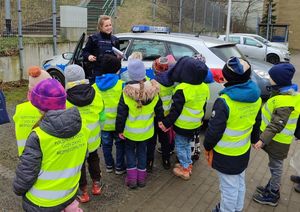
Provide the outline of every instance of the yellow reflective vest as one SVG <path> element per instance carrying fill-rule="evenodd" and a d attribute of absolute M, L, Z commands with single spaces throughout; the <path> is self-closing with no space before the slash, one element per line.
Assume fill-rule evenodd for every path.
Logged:
<path fill-rule="evenodd" d="M 226 124 L 226 128 L 221 139 L 214 148 L 215 151 L 221 154 L 229 156 L 238 156 L 242 155 L 248 151 L 251 145 L 251 134 L 256 118 L 261 106 L 261 97 L 256 102 L 252 103 L 233 101 L 230 97 L 224 94 L 219 98 L 223 98 L 229 108 L 229 116 Z"/>
<path fill-rule="evenodd" d="M 299 108 L 300 98 L 300 94 L 298 94 L 294 96 L 290 95 L 278 95 L 271 98 L 265 103 L 262 109 L 262 120 L 261 124 L 260 129 L 263 132 L 266 128 L 268 124 L 269 124 L 272 117 L 272 113 L 273 113 L 275 109 L 282 107 L 294 107 L 294 110 L 290 115 L 286 125 L 282 131 L 274 136 L 272 140 L 273 140 L 280 143 L 287 144 L 291 144 L 293 140 L 295 130 L 297 125 L 297 121 L 299 116 L 300 111 Z"/>
<path fill-rule="evenodd" d="M 105 91 L 101 91 L 97 86 L 96 84 L 93 85 L 94 89 L 101 93 L 104 102 L 105 110 L 105 120 L 102 127 L 102 130 L 107 131 L 115 131 L 115 125 L 117 113 L 117 109 L 120 98 L 122 94 L 122 89 L 123 81 L 119 79 L 115 86 Z"/>
<path fill-rule="evenodd" d="M 162 101 L 164 111 L 164 115 L 167 116 L 169 114 L 172 103 L 172 97 L 173 91 L 175 86 L 172 86 L 168 87 L 164 86 L 161 84 L 160 85 L 160 90 L 159 95 Z"/>
<path fill-rule="evenodd" d="M 81 175 L 81 168 L 86 156 L 87 148 L 87 130 L 83 123 L 79 133 L 70 138 L 58 138 L 48 134 L 38 127 L 34 129 L 34 130 L 39 138 L 41 151 L 43 156 L 42 160 L 41 169 L 37 179 L 32 188 L 25 194 L 27 199 L 28 199 L 37 206 L 46 207 L 51 207 L 59 205 L 69 200 L 77 193 L 79 180 Z"/>
<path fill-rule="evenodd" d="M 32 105 L 30 101 L 28 101 L 23 103 L 16 106 L 16 111 L 13 117 L 14 123 L 15 121 L 15 131 L 17 143 L 18 151 L 18 155 L 21 156 L 24 150 L 26 141 L 34 125 L 38 122 L 42 115 L 36 107 Z"/>
<path fill-rule="evenodd" d="M 202 125 L 202 119 L 204 115 L 204 113 L 203 108 L 206 102 L 209 98 L 209 87 L 204 83 L 199 84 L 201 85 L 194 85 L 186 83 L 180 83 L 175 87 L 174 92 L 174 93 L 178 90 L 182 90 L 184 95 L 185 101 L 185 105 L 184 103 L 183 109 L 180 115 L 177 119 L 174 124 L 178 127 L 184 129 L 193 130 L 191 129 L 196 129 Z"/>
<path fill-rule="evenodd" d="M 87 126 L 87 127 L 90 131 L 88 139 L 88 148 L 89 152 L 93 152 L 97 150 L 101 143 L 100 134 L 101 129 L 100 128 L 99 115 L 103 110 L 104 109 L 103 100 L 100 93 L 95 90 L 95 96 L 93 101 L 91 104 L 81 107 L 77 107 L 81 116 L 81 117 L 85 122 Z M 66 104 L 67 108 L 73 107 L 74 105 L 67 100 Z"/>
<path fill-rule="evenodd" d="M 158 95 L 157 94 L 151 102 L 151 103 L 147 105 L 143 105 L 141 108 L 137 108 L 137 102 L 129 97 L 125 94 L 123 92 L 124 103 L 128 106 L 129 110 L 128 116 L 126 120 L 124 132 L 124 136 L 129 139 L 133 141 L 144 141 L 150 138 L 154 135 L 154 109 L 159 99 Z"/>

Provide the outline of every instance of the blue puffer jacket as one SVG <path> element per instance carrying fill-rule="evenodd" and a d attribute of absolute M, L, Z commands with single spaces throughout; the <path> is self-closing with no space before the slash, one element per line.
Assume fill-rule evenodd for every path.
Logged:
<path fill-rule="evenodd" d="M 222 137 L 224 132 L 226 128 L 226 124 L 229 116 L 229 109 L 224 99 L 218 98 L 215 102 L 213 108 L 212 116 L 209 121 L 208 128 L 205 134 L 204 146 L 207 151 L 212 150 Z M 239 156 L 228 156 L 218 153 L 214 151 L 213 162 L 212 166 L 217 170 L 223 173 L 232 175 L 239 174 L 247 168 L 250 154 L 250 150 L 243 155 Z M 260 91 L 257 85 L 253 81 L 249 80 L 248 82 L 242 84 L 238 84 L 226 87 L 219 94 L 226 94 L 233 100 L 241 102 L 245 102 L 252 103 L 256 101 L 260 98 Z M 259 139 L 259 129 L 261 121 L 261 113 L 259 110 L 253 129 L 251 136 L 251 142 L 256 143 Z"/>

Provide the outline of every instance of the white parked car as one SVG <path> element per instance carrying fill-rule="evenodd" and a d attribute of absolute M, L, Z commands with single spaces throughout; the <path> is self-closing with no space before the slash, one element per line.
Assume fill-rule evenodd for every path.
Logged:
<path fill-rule="evenodd" d="M 263 40 L 257 38 L 259 37 L 254 37 L 253 35 L 237 34 L 230 34 L 229 37 L 229 42 L 231 42 L 235 43 L 239 50 L 243 53 L 245 57 L 254 58 L 260 60 L 265 60 L 273 64 L 276 64 L 280 62 L 289 62 L 291 57 L 289 51 L 285 48 L 276 47 L 271 45 L 270 42 Z M 217 38 L 225 41 L 226 37 L 226 35 L 221 35 Z"/>
<path fill-rule="evenodd" d="M 183 56 L 193 56 L 200 53 L 205 56 L 207 66 L 213 71 L 220 73 L 225 63 L 230 57 L 234 56 L 242 58 L 244 57 L 238 50 L 234 43 L 226 43 L 215 38 L 207 37 L 197 37 L 181 35 L 154 33 L 121 33 L 115 35 L 120 40 L 120 50 L 124 52 L 125 58 L 122 62 L 122 67 L 127 66 L 127 59 L 130 54 L 135 51 L 140 51 L 143 55 L 143 61 L 146 67 L 147 68 L 151 67 L 153 60 L 161 56 L 172 54 L 176 60 Z M 54 77 L 64 84 L 64 68 L 69 64 L 78 64 L 84 67 L 86 73 L 89 73 L 88 67 L 81 56 L 81 51 L 85 39 L 84 34 L 80 39 L 77 46 L 73 52 L 65 53 L 55 56 L 44 61 L 43 68 L 49 72 Z M 249 60 L 253 70 L 251 77 L 259 86 L 262 92 L 261 94 L 262 98 L 267 98 L 270 93 L 266 90 L 266 86 L 269 85 L 269 78 L 268 71 L 271 67 L 271 64 L 255 60 Z M 210 84 L 209 84 L 211 96 L 207 104 L 205 119 L 210 117 L 213 104 L 218 96 L 220 90 L 223 89 L 223 85 L 215 82 Z"/>

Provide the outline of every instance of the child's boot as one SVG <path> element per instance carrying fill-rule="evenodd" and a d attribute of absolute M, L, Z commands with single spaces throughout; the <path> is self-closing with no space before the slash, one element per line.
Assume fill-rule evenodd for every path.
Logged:
<path fill-rule="evenodd" d="M 102 191 L 102 183 L 99 181 L 93 181 L 92 188 L 92 194 L 95 195 L 100 195 Z"/>
<path fill-rule="evenodd" d="M 85 203 L 89 202 L 90 198 L 88 192 L 87 186 L 85 186 L 79 189 L 79 194 L 77 196 L 79 202 L 81 203 Z"/>
<path fill-rule="evenodd" d="M 173 171 L 174 175 L 178 176 L 179 177 L 180 177 L 185 180 L 189 180 L 190 178 L 190 173 L 188 168 L 185 168 L 181 166 L 180 167 L 174 168 Z"/>
<path fill-rule="evenodd" d="M 295 185 L 294 188 L 296 192 L 300 193 L 300 184 L 299 183 Z"/>
<path fill-rule="evenodd" d="M 135 168 L 130 168 L 132 169 L 127 169 L 127 174 L 125 180 L 126 185 L 130 188 L 133 189 L 137 188 L 137 169 Z"/>
<path fill-rule="evenodd" d="M 280 195 L 279 190 L 277 191 L 269 190 L 261 194 L 257 193 L 253 195 L 253 200 L 259 203 L 272 206 L 277 206 L 279 201 Z"/>
<path fill-rule="evenodd" d="M 146 170 L 143 170 L 137 169 L 137 183 L 139 187 L 144 187 L 146 184 L 146 180 L 147 174 Z"/>
<path fill-rule="evenodd" d="M 148 160 L 147 162 L 146 169 L 148 173 L 152 173 L 153 167 L 153 160 Z"/>
<path fill-rule="evenodd" d="M 269 190 L 270 185 L 270 181 L 269 181 L 266 186 L 257 186 L 256 188 L 256 192 L 260 194 L 262 194 Z"/>
<path fill-rule="evenodd" d="M 292 175 L 291 174 L 290 180 L 295 183 L 300 183 L 300 176 Z"/>

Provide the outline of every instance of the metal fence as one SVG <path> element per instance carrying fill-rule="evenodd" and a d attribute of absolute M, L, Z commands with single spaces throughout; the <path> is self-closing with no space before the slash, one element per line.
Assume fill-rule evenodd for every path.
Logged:
<path fill-rule="evenodd" d="M 157 16 L 169 16 L 169 20 L 170 26 L 173 31 L 185 32 L 188 33 L 192 32 L 205 34 L 222 33 L 225 29 L 226 15 L 227 13 L 225 5 L 214 1 L 208 0 L 159 0 L 157 1 L 153 0 L 154 4 L 156 4 L 157 12 Z M 179 15 L 181 11 L 181 16 Z"/>
<path fill-rule="evenodd" d="M 52 0 L 21 0 L 22 22 L 22 28 L 23 34 L 47 34 L 52 35 Z M 1 0 L 0 3 L 0 34 L 8 34 L 7 25 L 7 14 L 8 12 L 6 6 L 7 3 L 10 2 L 10 10 L 11 26 L 11 30 L 9 34 L 17 34 L 18 20 L 18 14 L 17 1 Z M 59 26 L 59 12 L 60 6 L 65 5 L 78 5 L 83 1 L 79 0 L 56 0 L 56 4 L 57 22 L 57 26 Z"/>

